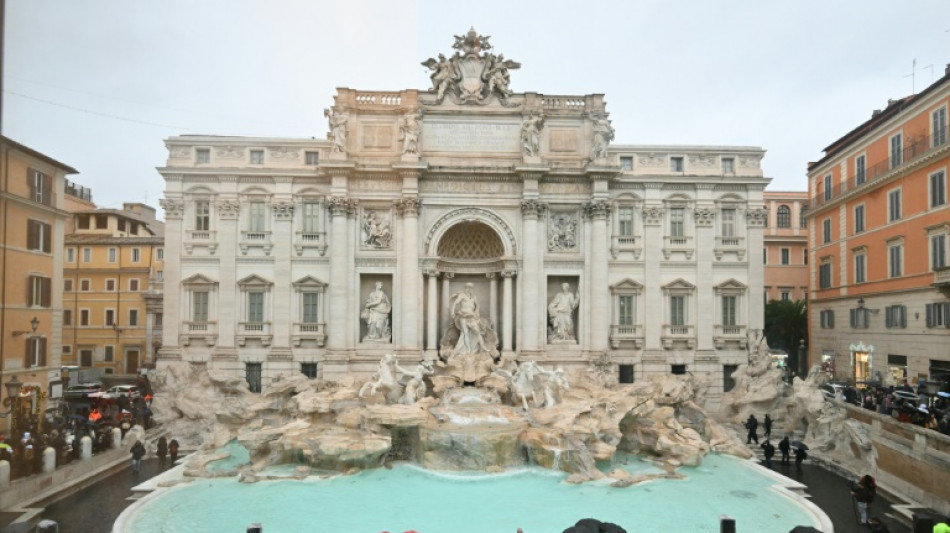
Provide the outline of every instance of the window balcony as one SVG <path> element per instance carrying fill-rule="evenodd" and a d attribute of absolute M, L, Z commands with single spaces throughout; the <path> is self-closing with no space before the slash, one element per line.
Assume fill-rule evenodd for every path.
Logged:
<path fill-rule="evenodd" d="M 667 324 L 663 326 L 663 331 L 661 341 L 665 349 L 671 349 L 678 344 L 684 344 L 689 349 L 695 348 L 695 327 L 691 325 L 671 325 Z"/>
<path fill-rule="evenodd" d="M 687 261 L 692 258 L 694 252 L 693 237 L 691 236 L 664 236 L 664 245 L 662 251 L 665 260 L 669 260 L 673 253 L 685 253 Z"/>
<path fill-rule="evenodd" d="M 320 256 L 324 256 L 327 248 L 326 232 L 306 232 L 298 231 L 295 236 L 294 247 L 295 251 L 298 256 L 302 256 L 304 249 L 311 248 L 317 249 Z"/>
<path fill-rule="evenodd" d="M 186 230 L 185 240 L 183 244 L 187 254 L 192 254 L 194 247 L 208 247 L 209 253 L 214 254 L 218 245 L 217 242 L 217 232 L 213 230 Z"/>
<path fill-rule="evenodd" d="M 270 346 L 273 337 L 271 323 L 269 322 L 238 322 L 238 333 L 236 336 L 236 343 L 242 347 L 246 345 L 247 340 L 254 339 L 260 341 L 263 346 Z"/>
<path fill-rule="evenodd" d="M 184 346 L 189 346 L 192 339 L 202 339 L 209 346 L 215 346 L 217 338 L 217 326 L 216 322 L 208 321 L 188 321 L 182 323 L 182 332 L 180 335 L 180 344 Z"/>
<path fill-rule="evenodd" d="M 242 254 L 246 255 L 249 249 L 253 247 L 261 247 L 266 255 L 270 255 L 273 245 L 270 231 L 241 231 L 241 236 L 239 246 Z"/>
<path fill-rule="evenodd" d="M 744 260 L 746 252 L 744 237 L 739 237 L 735 236 L 725 237 L 716 237 L 714 249 L 714 254 L 717 260 L 721 260 L 721 259 L 725 253 L 736 253 L 739 261 Z"/>
<path fill-rule="evenodd" d="M 324 347 L 327 339 L 326 332 L 326 325 L 322 323 L 293 323 L 293 330 L 292 339 L 295 347 L 300 347 L 303 341 L 315 341 L 318 347 Z"/>
<path fill-rule="evenodd" d="M 632 343 L 637 350 L 642 348 L 644 339 L 642 326 L 638 325 L 628 325 L 612 324 L 610 336 L 611 348 L 616 349 L 621 347 L 622 343 Z"/>
<path fill-rule="evenodd" d="M 639 260 L 642 252 L 642 238 L 640 237 L 629 235 L 614 235 L 612 238 L 611 249 L 611 253 L 614 259 L 617 259 L 621 252 L 632 252 L 635 260 Z"/>
<path fill-rule="evenodd" d="M 934 270 L 934 279 L 933 286 L 948 296 L 950 296 L 950 267 L 942 267 Z"/>
<path fill-rule="evenodd" d="M 741 348 L 745 348 L 747 341 L 746 326 L 742 325 L 714 325 L 714 344 L 717 349 L 723 349 L 730 343 L 735 343 Z"/>

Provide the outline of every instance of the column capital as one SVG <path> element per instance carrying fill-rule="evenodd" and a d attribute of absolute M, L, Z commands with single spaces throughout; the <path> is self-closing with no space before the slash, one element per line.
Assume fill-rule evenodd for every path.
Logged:
<path fill-rule="evenodd" d="M 610 203 L 606 200 L 596 200 L 586 204 L 584 207 L 586 215 L 593 220 L 605 220 L 610 211 Z"/>
<path fill-rule="evenodd" d="M 500 272 L 500 276 L 503 278 L 509 279 L 514 277 L 518 274 L 515 270 L 504 270 Z"/>
<path fill-rule="evenodd" d="M 439 270 L 433 269 L 424 269 L 423 271 L 423 275 L 431 279 L 437 278 L 439 277 L 441 273 Z"/>
<path fill-rule="evenodd" d="M 450 272 L 441 272 L 441 277 L 445 280 L 453 279 L 454 277 L 454 273 Z"/>
<path fill-rule="evenodd" d="M 237 219 L 240 212 L 240 202 L 235 199 L 222 199 L 217 202 L 215 206 L 218 216 L 222 219 Z"/>
<path fill-rule="evenodd" d="M 714 209 L 706 207 L 697 207 L 693 212 L 695 222 L 697 226 L 712 226 L 715 220 L 715 215 L 716 213 Z"/>
<path fill-rule="evenodd" d="M 487 279 L 494 279 L 499 273 L 494 272 L 490 272 L 485 274 Z"/>
<path fill-rule="evenodd" d="M 165 210 L 165 219 L 180 219 L 183 217 L 184 209 L 184 202 L 180 199 L 174 199 L 167 198 L 159 200 L 160 206 Z"/>
<path fill-rule="evenodd" d="M 539 200 L 531 199 L 527 199 L 521 201 L 521 207 L 523 215 L 526 219 L 536 218 L 547 209 L 547 205 Z"/>
<path fill-rule="evenodd" d="M 282 220 L 292 220 L 294 211 L 294 205 L 292 202 L 284 200 L 273 202 L 272 209 L 275 219 Z"/>
<path fill-rule="evenodd" d="M 645 225 L 661 225 L 665 210 L 663 207 L 657 206 L 648 206 L 643 209 L 643 217 Z"/>
<path fill-rule="evenodd" d="M 393 204 L 400 216 L 417 216 L 421 206 L 421 201 L 416 197 L 405 197 L 394 201 Z"/>
<path fill-rule="evenodd" d="M 330 213 L 331 217 L 353 215 L 356 211 L 359 203 L 358 199 L 342 196 L 329 196 L 327 199 L 327 206 Z"/>
<path fill-rule="evenodd" d="M 745 210 L 746 219 L 749 225 L 755 227 L 764 227 L 766 223 L 768 215 L 768 211 L 763 207 L 756 207 Z"/>

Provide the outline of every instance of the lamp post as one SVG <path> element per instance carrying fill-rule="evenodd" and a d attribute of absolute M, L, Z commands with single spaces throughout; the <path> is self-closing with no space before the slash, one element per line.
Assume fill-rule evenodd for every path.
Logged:
<path fill-rule="evenodd" d="M 804 339 L 801 339 L 798 350 L 798 371 L 799 375 L 803 380 L 807 375 L 807 350 Z"/>
<path fill-rule="evenodd" d="M 17 412 L 19 408 L 19 396 L 23 384 L 15 375 L 11 380 L 6 383 L 5 386 L 7 393 L 7 397 L 10 401 L 10 410 L 0 412 L 0 418 L 11 416 L 10 428 L 11 438 L 16 427 L 16 422 Z"/>

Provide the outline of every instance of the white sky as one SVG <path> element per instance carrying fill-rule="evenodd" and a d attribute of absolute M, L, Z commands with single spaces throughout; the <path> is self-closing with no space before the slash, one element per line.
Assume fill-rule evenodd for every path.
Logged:
<path fill-rule="evenodd" d="M 916 92 L 942 76 L 950 57 L 950 0 L 854 0 L 528 1 L 208 0 L 7 0 L 2 134 L 80 170 L 72 180 L 92 188 L 95 202 L 102 207 L 119 207 L 123 201 L 145 201 L 156 208 L 165 184 L 154 168 L 165 164 L 164 138 L 185 133 L 324 138 L 328 129 L 321 110 L 331 105 L 336 86 L 370 90 L 428 89 L 429 77 L 421 61 L 452 50 L 453 36 L 474 28 L 491 38 L 495 51 L 523 64 L 511 74 L 513 91 L 569 95 L 604 93 L 619 144 L 705 144 L 762 146 L 767 152 L 763 165 L 772 190 L 805 190 L 806 164 L 822 157 L 821 150 L 894 99 L 912 93 L 912 61 L 916 59 Z"/>

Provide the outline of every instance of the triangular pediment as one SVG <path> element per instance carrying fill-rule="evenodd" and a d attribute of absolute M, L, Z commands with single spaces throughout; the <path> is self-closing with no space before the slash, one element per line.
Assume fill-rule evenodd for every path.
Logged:
<path fill-rule="evenodd" d="M 328 284 L 312 276 L 308 275 L 294 282 L 293 281 L 293 286 L 298 289 L 311 288 L 317 288 L 321 289 L 326 287 Z"/>
<path fill-rule="evenodd" d="M 269 287 L 273 285 L 273 283 L 255 274 L 253 274 L 238 281 L 237 284 L 238 286 L 243 288 L 256 287 Z"/>
<path fill-rule="evenodd" d="M 216 285 L 217 281 L 211 279 L 202 274 L 195 274 L 181 281 L 183 286 L 206 285 Z"/>
<path fill-rule="evenodd" d="M 679 278 L 663 286 L 662 288 L 668 290 L 679 289 L 692 290 L 696 288 L 694 285 L 681 278 Z"/>
<path fill-rule="evenodd" d="M 620 291 L 640 291 L 643 289 L 643 285 L 629 278 L 624 279 L 619 281 L 610 286 L 610 289 L 615 292 Z"/>
<path fill-rule="evenodd" d="M 716 289 L 723 290 L 744 290 L 748 288 L 746 285 L 733 278 L 731 278 L 713 287 Z"/>

